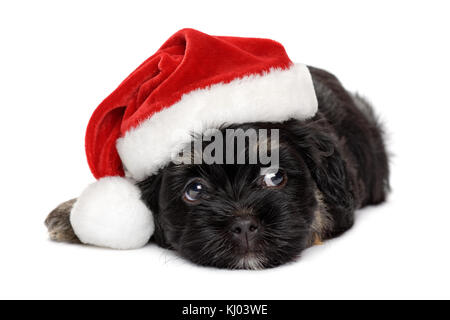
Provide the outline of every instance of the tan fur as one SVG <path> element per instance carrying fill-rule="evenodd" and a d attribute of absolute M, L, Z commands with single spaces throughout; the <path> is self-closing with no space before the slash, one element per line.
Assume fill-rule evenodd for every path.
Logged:
<path fill-rule="evenodd" d="M 324 202 L 322 193 L 318 189 L 315 192 L 315 197 L 318 204 L 316 211 L 314 213 L 314 219 L 311 228 L 312 229 L 310 242 L 311 246 L 315 245 L 319 245 L 323 244 L 322 239 L 326 238 L 326 233 L 331 230 L 333 222 L 331 217 L 327 210 L 326 204 Z"/>
<path fill-rule="evenodd" d="M 80 243 L 79 239 L 76 236 L 70 223 L 70 213 L 74 204 L 77 199 L 72 199 L 61 204 L 51 212 L 48 216 L 45 221 L 45 225 L 47 226 L 50 239 L 59 242 Z"/>

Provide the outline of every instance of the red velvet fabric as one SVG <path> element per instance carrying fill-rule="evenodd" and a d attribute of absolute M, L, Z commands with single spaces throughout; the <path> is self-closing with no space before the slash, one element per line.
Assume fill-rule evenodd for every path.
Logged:
<path fill-rule="evenodd" d="M 287 68 L 292 64 L 282 45 L 274 41 L 266 39 L 211 36 L 192 29 L 182 29 L 169 38 L 158 51 L 144 62 L 121 83 L 97 108 L 93 114 L 88 125 L 85 139 L 87 159 L 93 175 L 97 178 L 108 176 L 124 175 L 122 164 L 116 149 L 116 140 L 128 131 L 164 108 L 169 107 L 181 99 L 182 95 L 196 89 L 204 88 L 217 83 L 227 83 L 237 78 L 252 74 L 259 74 L 272 68 Z"/>

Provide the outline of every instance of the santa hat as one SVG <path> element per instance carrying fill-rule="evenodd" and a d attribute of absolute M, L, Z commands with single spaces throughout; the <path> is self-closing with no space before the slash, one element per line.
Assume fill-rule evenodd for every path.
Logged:
<path fill-rule="evenodd" d="M 304 119 L 312 117 L 317 112 L 317 101 L 310 73 L 305 65 L 292 63 L 281 44 L 268 39 L 211 36 L 192 29 L 182 29 L 169 38 L 157 52 L 145 61 L 120 84 L 95 110 L 87 127 L 86 140 L 86 154 L 91 171 L 98 180 L 87 188 L 78 199 L 71 212 L 71 223 L 78 238 L 84 243 L 120 249 L 139 248 L 147 243 L 154 230 L 152 213 L 143 202 L 136 183 L 154 174 L 169 163 L 172 156 L 180 151 L 185 144 L 191 141 L 192 133 L 200 133 L 210 128 L 217 128 L 226 123 L 241 123 L 261 121 L 279 122 L 291 119 Z"/>

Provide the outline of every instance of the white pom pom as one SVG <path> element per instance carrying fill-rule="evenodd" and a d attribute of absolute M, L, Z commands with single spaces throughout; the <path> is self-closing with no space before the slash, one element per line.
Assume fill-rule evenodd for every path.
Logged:
<path fill-rule="evenodd" d="M 77 200 L 71 212 L 70 220 L 73 228 L 80 241 L 87 244 L 118 249 L 132 249 L 141 247 L 147 244 L 154 230 L 154 224 L 151 211 L 146 206 L 141 199 L 141 194 L 139 188 L 130 181 L 125 178 L 119 177 L 104 177 L 87 187 Z"/>

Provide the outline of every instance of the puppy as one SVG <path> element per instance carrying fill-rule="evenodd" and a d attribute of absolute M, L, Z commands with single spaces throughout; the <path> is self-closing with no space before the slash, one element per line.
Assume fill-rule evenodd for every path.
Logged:
<path fill-rule="evenodd" d="M 319 112 L 311 119 L 303 121 L 291 120 L 281 123 L 247 123 L 243 125 L 226 125 L 220 130 L 233 129 L 279 129 L 279 163 L 276 170 L 264 171 L 265 166 L 259 161 L 252 164 L 188 164 L 172 163 L 147 179 L 138 183 L 144 201 L 154 214 L 155 230 L 152 240 L 162 247 L 176 250 L 180 255 L 199 265 L 236 269 L 257 269 L 274 267 L 294 260 L 307 248 L 324 240 L 338 236 L 353 226 L 355 209 L 384 202 L 389 189 L 389 174 L 388 157 L 383 139 L 383 131 L 370 105 L 358 96 L 348 93 L 333 74 L 309 66 L 319 105 Z M 51 239 L 58 241 L 79 242 L 70 225 L 69 214 L 74 201 L 72 200 L 55 209 L 46 220 Z M 246 147 L 245 152 L 247 159 L 256 151 Z"/>

